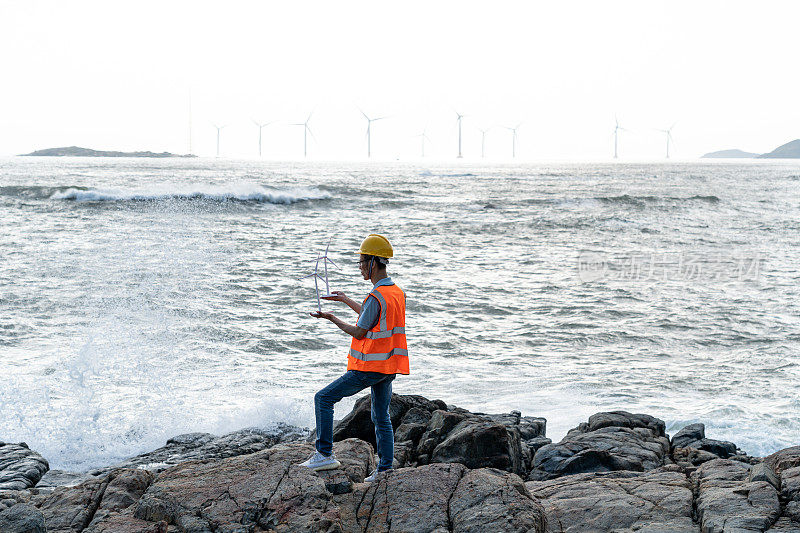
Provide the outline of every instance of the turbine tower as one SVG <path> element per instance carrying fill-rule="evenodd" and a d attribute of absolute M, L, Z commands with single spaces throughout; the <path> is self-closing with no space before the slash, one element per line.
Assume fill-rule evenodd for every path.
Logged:
<path fill-rule="evenodd" d="M 485 139 L 486 133 L 492 128 L 487 128 L 485 129 L 479 129 L 482 135 L 481 140 L 481 159 L 485 158 Z"/>
<path fill-rule="evenodd" d="M 419 137 L 421 140 L 421 157 L 424 158 L 425 156 L 425 142 L 426 140 L 430 141 L 430 140 L 426 133 L 427 129 L 426 127 L 421 134 L 415 136 L 415 137 Z"/>
<path fill-rule="evenodd" d="M 462 158 L 462 120 L 464 116 L 457 111 L 455 111 L 457 116 L 458 130 L 458 153 L 457 158 Z"/>
<path fill-rule="evenodd" d="M 188 146 L 189 150 L 188 154 L 192 155 L 192 99 L 191 88 L 189 92 L 188 111 Z"/>
<path fill-rule="evenodd" d="M 630 131 L 618 125 L 620 124 L 615 114 L 615 127 L 613 132 L 614 138 L 614 159 L 618 159 L 618 131 Z"/>
<path fill-rule="evenodd" d="M 313 114 L 313 110 L 308 116 L 304 123 L 296 123 L 291 125 L 299 126 L 303 126 L 304 136 L 304 157 L 307 157 L 307 137 L 310 132 L 313 138 L 313 134 L 310 129 L 308 124 Z"/>
<path fill-rule="evenodd" d="M 367 154 L 369 159 L 371 156 L 371 123 L 380 120 L 387 118 L 386 116 L 374 118 L 370 118 L 364 111 L 359 108 L 359 110 L 368 122 L 366 133 L 367 143 Z"/>
<path fill-rule="evenodd" d="M 671 130 L 675 127 L 676 123 L 675 123 L 669 128 L 665 130 L 656 130 L 666 134 L 666 158 L 669 159 L 669 153 L 670 143 L 671 141 L 674 146 L 674 140 L 671 135 Z"/>
<path fill-rule="evenodd" d="M 522 123 L 517 124 L 517 126 L 513 127 L 514 128 L 508 127 L 504 128 L 510 130 L 512 133 L 512 158 L 516 158 L 517 129 L 518 130 L 519 129 Z"/>
<path fill-rule="evenodd" d="M 220 126 L 216 124 L 212 125 L 217 129 L 216 142 L 216 157 L 220 157 L 220 130 L 228 126 L 224 125 Z"/>
<path fill-rule="evenodd" d="M 271 124 L 272 124 L 272 122 L 264 123 L 260 123 L 254 120 L 253 119 L 253 123 L 259 128 L 258 149 L 259 158 L 261 158 L 262 154 L 262 134 L 263 128 Z"/>

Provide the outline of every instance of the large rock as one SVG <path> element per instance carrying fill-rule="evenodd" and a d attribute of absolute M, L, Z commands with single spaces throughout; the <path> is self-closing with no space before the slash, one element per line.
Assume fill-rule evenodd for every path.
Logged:
<path fill-rule="evenodd" d="M 25 443 L 11 444 L 0 442 L 0 490 L 23 490 L 35 486 L 41 478 L 49 469 L 49 465 L 46 459 L 36 452 L 29 449 Z"/>
<path fill-rule="evenodd" d="M 519 436 L 505 426 L 495 423 L 469 420 L 465 420 L 456 426 L 446 437 L 443 441 L 437 444 L 430 456 L 429 463 L 460 463 L 470 468 L 492 467 L 522 475 L 526 475 L 526 465 L 523 458 L 522 447 Z"/>
<path fill-rule="evenodd" d="M 663 422 L 647 415 L 635 414 L 618 411 L 609 413 L 599 413 L 569 432 L 561 442 L 543 446 L 536 451 L 533 460 L 529 480 L 545 480 L 568 474 L 626 470 L 642 472 L 660 467 L 669 461 L 670 444 L 665 435 Z"/>
<path fill-rule="evenodd" d="M 109 475 L 99 478 L 95 478 L 73 487 L 60 487 L 51 493 L 32 498 L 31 503 L 37 507 L 45 517 L 48 533 L 71 533 L 82 531 L 89 525 L 99 507 L 104 493 L 113 476 Z"/>
<path fill-rule="evenodd" d="M 344 417 L 334 428 L 333 440 L 338 441 L 350 438 L 358 438 L 376 446 L 375 430 L 371 418 L 371 395 L 366 395 L 358 400 L 349 414 Z M 397 429 L 401 424 L 401 419 L 411 409 L 416 408 L 417 416 L 419 411 L 433 412 L 438 409 L 446 409 L 446 404 L 440 400 L 432 401 L 418 395 L 403 395 L 393 394 L 389 410 L 393 428 Z"/>
<path fill-rule="evenodd" d="M 783 471 L 783 470 L 795 467 L 800 466 L 800 446 L 793 446 L 795 447 L 786 448 L 772 454 L 764 458 L 764 463 L 770 467 L 779 477 Z"/>
<path fill-rule="evenodd" d="M 115 471 L 100 478 L 92 478 L 78 485 L 43 491 L 37 488 L 25 491 L 0 491 L 0 503 L 11 498 L 14 509 L 27 509 L 24 514 L 18 514 L 11 522 L 0 520 L 0 532 L 5 533 L 20 531 L 39 531 L 29 528 L 29 522 L 41 523 L 41 532 L 45 533 L 45 522 L 49 532 L 81 533 L 167 533 L 167 524 L 142 521 L 133 518 L 131 506 L 138 500 L 153 477 L 149 471 L 131 469 Z M 11 528 L 12 523 L 17 529 Z"/>
<path fill-rule="evenodd" d="M 716 459 L 704 463 L 691 475 L 697 496 L 696 505 L 697 517 L 704 533 L 745 532 L 761 532 L 770 528 L 780 516 L 781 510 L 777 491 L 768 481 L 748 481 L 751 466 L 738 461 L 723 459 Z"/>
<path fill-rule="evenodd" d="M 118 515 L 129 509 L 136 504 L 152 483 L 155 477 L 151 472 L 140 469 L 124 469 L 113 472 L 109 477 L 109 482 L 105 489 L 98 507 L 93 516 L 85 533 L 97 533 L 108 529 L 108 524 L 119 521 Z M 142 524 L 142 527 L 153 527 L 151 526 Z"/>
<path fill-rule="evenodd" d="M 284 442 L 289 442 L 304 439 L 308 433 L 307 429 L 281 424 L 269 429 L 247 428 L 218 437 L 208 433 L 193 433 L 180 435 L 169 439 L 164 447 L 132 458 L 107 468 L 92 472 L 97 475 L 121 468 L 141 467 L 154 472 L 159 472 L 171 466 L 185 461 L 219 459 L 258 452 Z"/>
<path fill-rule="evenodd" d="M 689 447 L 690 443 L 699 441 L 705 438 L 705 426 L 701 423 L 693 423 L 695 424 L 690 424 L 684 427 L 673 436 L 671 440 L 671 444 L 673 448 L 684 448 Z"/>
<path fill-rule="evenodd" d="M 24 503 L 18 503 L 7 509 L 0 511 L 0 532 L 5 533 L 47 533 L 44 518 L 41 512 L 36 508 Z"/>
<path fill-rule="evenodd" d="M 464 409 L 448 406 L 440 400 L 431 401 L 421 396 L 393 395 L 390 407 L 390 413 L 395 433 L 395 468 L 442 462 L 457 462 L 471 468 L 493 467 L 526 476 L 531 460 L 536 449 L 548 442 L 545 438 L 546 422 L 543 418 L 523 417 L 519 411 L 501 414 L 472 413 Z M 338 423 L 334 432 L 334 441 L 346 438 L 359 438 L 375 445 L 375 435 L 370 413 L 370 396 L 364 396 L 356 402 L 352 411 Z"/>
<path fill-rule="evenodd" d="M 73 472 L 55 469 L 57 470 L 49 470 L 39 481 L 36 486 L 37 489 L 54 489 L 58 487 L 67 487 L 74 486 L 98 476 L 85 472 Z"/>
<path fill-rule="evenodd" d="M 609 472 L 572 475 L 548 481 L 532 481 L 525 484 L 533 496 L 541 502 L 545 510 L 547 521 L 547 531 L 555 533 L 592 533 L 606 531 L 641 531 L 671 533 L 697 533 L 698 529 L 692 521 L 692 487 L 687 477 L 674 466 L 646 473 L 622 472 Z"/>
<path fill-rule="evenodd" d="M 342 524 L 345 531 L 360 531 L 366 533 L 380 533 L 392 531 L 415 532 L 461 532 L 465 533 L 502 532 L 544 532 L 544 512 L 539 503 L 531 497 L 518 476 L 493 469 L 468 470 L 462 464 L 449 464 L 437 464 L 394 470 L 373 483 L 357 485 L 353 493 L 335 498 L 342 512 Z"/>
<path fill-rule="evenodd" d="M 213 461 L 188 461 L 163 471 L 135 506 L 134 518 L 151 522 L 161 521 L 177 526 L 179 530 L 249 533 L 257 526 L 265 530 L 306 531 L 342 531 L 338 509 L 332 500 L 333 495 L 327 490 L 324 477 L 298 465 L 314 451 L 307 443 L 286 443 L 257 453 Z M 340 460 L 345 459 L 353 470 L 357 467 L 359 477 L 373 465 L 373 451 L 366 442 L 353 441 L 344 444 L 336 443 L 334 450 Z"/>
<path fill-rule="evenodd" d="M 800 466 L 784 469 L 781 472 L 780 483 L 781 493 L 785 500 L 790 501 L 800 501 Z"/>
<path fill-rule="evenodd" d="M 665 437 L 665 423 L 660 419 L 644 414 L 634 414 L 624 411 L 614 411 L 610 412 L 601 412 L 590 416 L 587 423 L 582 423 L 577 427 L 569 431 L 568 435 L 591 432 L 608 427 L 620 427 L 634 429 L 647 429 L 654 437 Z"/>
<path fill-rule="evenodd" d="M 484 468 L 470 471 L 462 477 L 450 500 L 449 514 L 454 532 L 474 533 L 511 531 L 516 532 L 539 532 L 545 530 L 545 512 L 540 503 L 532 497 L 519 476 L 491 469 Z"/>
<path fill-rule="evenodd" d="M 701 423 L 694 423 L 686 426 L 673 436 L 671 443 L 674 452 L 682 457 L 686 457 L 690 463 L 697 465 L 714 458 L 728 458 L 738 455 L 744 455 L 733 442 L 705 438 L 705 426 Z M 707 453 L 703 454 L 699 454 L 686 449 L 700 450 Z"/>

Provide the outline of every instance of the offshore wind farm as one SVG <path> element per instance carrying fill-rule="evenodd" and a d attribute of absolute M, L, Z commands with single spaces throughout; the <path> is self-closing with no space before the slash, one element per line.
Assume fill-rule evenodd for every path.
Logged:
<path fill-rule="evenodd" d="M 303 135 L 302 158 L 309 158 L 309 135 L 316 146 L 325 142 L 325 137 L 321 141 L 314 135 L 309 124 L 315 111 L 311 111 L 304 122 L 291 122 L 283 123 L 279 121 L 261 122 L 250 118 L 251 123 L 257 127 L 258 133 L 257 151 L 249 157 L 263 158 L 264 154 L 264 129 L 271 125 L 276 131 L 276 135 L 286 135 L 286 127 L 302 127 Z M 474 131 L 480 134 L 480 142 L 472 148 L 474 152 L 473 158 L 485 159 L 487 157 L 486 144 L 487 133 L 494 128 L 509 131 L 510 151 L 498 150 L 492 159 L 501 159 L 509 156 L 512 160 L 518 157 L 518 131 L 524 123 L 520 122 L 513 127 L 496 124 L 484 128 L 472 127 Z M 372 135 L 373 123 L 387 119 L 389 116 L 370 116 L 358 107 L 358 111 L 366 121 L 366 128 L 363 138 L 366 143 L 366 158 L 371 159 L 373 155 L 372 144 Z M 453 147 L 453 157 L 460 159 L 464 158 L 463 140 L 464 136 L 463 121 L 466 115 L 455 111 L 457 134 Z M 245 124 L 222 124 L 212 123 L 211 127 L 215 136 L 215 158 L 223 157 L 227 154 L 221 150 L 221 134 L 223 129 L 243 127 Z M 188 154 L 192 155 L 192 143 L 198 134 L 194 130 L 195 122 L 191 113 L 192 105 L 190 100 L 186 131 Z M 613 159 L 619 159 L 619 132 L 632 133 L 628 129 L 621 127 L 615 114 L 614 118 L 615 124 L 613 132 Z M 413 136 L 420 139 L 420 158 L 425 158 L 425 145 L 431 142 L 427 125 L 421 133 Z M 670 158 L 670 146 L 674 147 L 674 141 L 671 132 L 675 125 L 674 123 L 668 130 L 653 129 L 666 135 L 666 159 Z M 39 150 L 36 155 L 48 155 L 45 150 Z M 387 152 L 396 154 L 399 152 L 390 150 Z M 392 126 L 387 126 L 385 130 L 390 130 Z M 341 142 L 341 136 L 337 136 L 337 140 Z M 402 159 L 397 154 L 394 159 Z"/>

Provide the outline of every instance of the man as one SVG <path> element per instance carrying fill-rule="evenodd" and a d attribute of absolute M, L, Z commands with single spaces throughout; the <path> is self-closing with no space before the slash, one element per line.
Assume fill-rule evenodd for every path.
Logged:
<path fill-rule="evenodd" d="M 308 460 L 301 464 L 314 470 L 337 469 L 340 465 L 332 450 L 334 404 L 343 398 L 353 395 L 371 386 L 371 415 L 375 430 L 379 460 L 378 467 L 365 481 L 374 481 L 377 475 L 392 468 L 394 440 L 389 408 L 392 392 L 392 382 L 397 374 L 410 374 L 405 332 L 405 293 L 388 277 L 386 266 L 394 252 L 388 240 L 381 235 L 371 234 L 361 243 L 359 266 L 363 279 L 373 282 L 373 288 L 361 306 L 340 291 L 334 291 L 335 296 L 326 299 L 343 302 L 359 315 L 356 325 L 346 323 L 330 313 L 311 313 L 312 317 L 328 319 L 352 338 L 348 359 L 347 372 L 315 395 L 315 409 L 317 429 L 316 451 Z"/>

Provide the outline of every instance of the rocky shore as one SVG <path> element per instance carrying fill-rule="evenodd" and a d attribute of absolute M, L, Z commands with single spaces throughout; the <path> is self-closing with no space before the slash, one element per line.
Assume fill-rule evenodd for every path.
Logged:
<path fill-rule="evenodd" d="M 220 437 L 200 432 L 171 438 L 164 447 L 109 467 L 81 474 L 51 471 L 46 460 L 23 444 L 0 443 L 0 533 L 78 532 L 95 533 L 252 533 L 272 531 L 369 532 L 611 532 L 686 533 L 800 532 L 800 445 L 785 449 L 764 458 L 749 457 L 733 443 L 706 438 L 702 424 L 688 425 L 670 438 L 661 419 L 619 411 L 596 413 L 556 444 L 546 437 L 546 420 L 514 412 L 503 414 L 475 413 L 423 397 L 394 395 L 390 406 L 395 433 L 395 469 L 371 484 L 363 481 L 375 465 L 373 430 L 369 412 L 369 396 L 360 399 L 334 430 L 335 452 L 343 467 L 318 474 L 296 465 L 313 452 L 309 430 L 283 425 L 267 430 L 249 428 Z"/>

